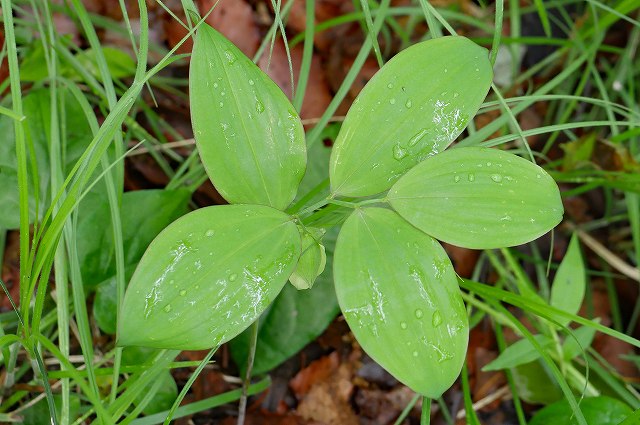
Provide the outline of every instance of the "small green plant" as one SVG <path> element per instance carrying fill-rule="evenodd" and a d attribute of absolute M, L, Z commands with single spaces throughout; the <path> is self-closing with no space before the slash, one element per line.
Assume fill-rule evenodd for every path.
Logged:
<path fill-rule="evenodd" d="M 535 239 L 559 224 L 563 211 L 557 184 L 542 168 L 518 156 L 495 149 L 477 147 L 445 149 L 456 139 L 479 109 L 491 85 L 492 73 L 487 51 L 463 37 L 444 37 L 416 44 L 397 55 L 376 74 L 354 102 L 340 130 L 330 158 L 330 192 L 319 200 L 312 191 L 292 205 L 306 166 L 306 147 L 303 127 L 295 109 L 277 86 L 230 42 L 204 23 L 197 32 L 191 65 L 190 86 L 193 128 L 202 162 L 216 188 L 232 205 L 201 208 L 182 217 L 163 230 L 148 248 L 131 279 L 122 307 L 118 335 L 118 344 L 173 349 L 201 349 L 215 347 L 235 337 L 260 317 L 290 279 L 297 288 L 309 288 L 325 266 L 325 252 L 321 238 L 331 228 L 342 223 L 333 258 L 335 289 L 342 312 L 364 350 L 403 383 L 428 398 L 439 397 L 458 377 L 466 355 L 469 325 L 456 274 L 438 240 L 464 247 L 483 249 L 518 245 Z"/>

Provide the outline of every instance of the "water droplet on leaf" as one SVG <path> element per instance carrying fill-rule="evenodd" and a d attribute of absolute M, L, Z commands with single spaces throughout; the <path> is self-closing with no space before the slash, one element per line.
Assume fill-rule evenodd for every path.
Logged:
<path fill-rule="evenodd" d="M 398 142 L 393 148 L 393 155 L 394 159 L 399 160 L 404 159 L 402 158 L 406 157 L 407 153 L 403 147 Z"/>
<path fill-rule="evenodd" d="M 503 179 L 502 175 L 498 174 L 492 174 L 491 176 L 491 180 L 497 183 L 500 183 L 502 180 Z"/>
<path fill-rule="evenodd" d="M 255 108 L 258 113 L 260 113 L 264 112 L 265 108 L 262 102 L 256 99 Z"/>
<path fill-rule="evenodd" d="M 171 311 L 171 306 L 172 305 L 168 304 L 163 308 L 164 311 L 168 313 L 169 312 Z"/>
<path fill-rule="evenodd" d="M 234 274 L 229 275 L 229 280 L 232 282 L 236 280 L 238 276 L 236 273 L 232 273 Z"/>
<path fill-rule="evenodd" d="M 423 317 L 424 313 L 421 309 L 417 309 L 416 308 L 415 313 L 416 318 L 421 319 Z"/>
<path fill-rule="evenodd" d="M 436 310 L 433 314 L 432 319 L 432 323 L 433 327 L 438 327 L 442 322 L 442 317 L 440 312 L 438 311 L 440 310 Z"/>
<path fill-rule="evenodd" d="M 468 176 L 468 180 L 469 182 L 473 182 L 475 179 L 475 175 L 473 173 L 469 173 Z"/>

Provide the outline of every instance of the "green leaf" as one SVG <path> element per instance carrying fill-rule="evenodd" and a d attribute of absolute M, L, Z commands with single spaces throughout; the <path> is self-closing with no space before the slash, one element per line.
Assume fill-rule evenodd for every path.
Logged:
<path fill-rule="evenodd" d="M 495 149 L 471 147 L 449 150 L 428 159 L 411 170 L 393 186 L 388 195 L 389 203 L 405 219 L 424 232 L 440 240 L 462 247 L 477 249 L 487 249 L 519 245 L 535 239 L 547 232 L 562 220 L 563 208 L 558 187 L 552 178 L 540 167 L 520 157 Z"/>
<path fill-rule="evenodd" d="M 577 314 L 582 304 L 585 292 L 586 284 L 586 273 L 581 254 L 579 240 L 576 233 L 571 239 L 567 252 L 556 273 L 551 290 L 550 301 L 550 305 L 571 314 Z M 568 319 L 563 319 L 558 321 L 560 325 L 567 325 L 571 321 Z"/>
<path fill-rule="evenodd" d="M 108 47 L 101 47 L 106 60 L 108 69 L 112 79 L 121 79 L 127 77 L 133 76 L 135 73 L 136 64 L 129 54 L 119 49 Z M 97 78 L 101 80 L 101 75 L 97 63 L 95 51 L 91 49 L 88 49 L 78 53 L 77 57 L 78 61 Z"/>
<path fill-rule="evenodd" d="M 534 361 L 540 357 L 540 353 L 528 339 L 522 339 L 507 347 L 495 360 L 493 360 L 482 368 L 483 371 L 489 371 L 500 370 L 514 367 Z M 554 342 L 545 335 L 535 335 L 534 337 L 540 345 L 544 348 L 552 344 Z"/>
<path fill-rule="evenodd" d="M 570 360 L 576 357 L 586 350 L 591 345 L 597 329 L 587 326 L 582 326 L 572 331 L 574 336 L 567 335 L 562 347 L 563 353 L 564 360 Z M 599 319 L 593 320 L 599 322 Z"/>
<path fill-rule="evenodd" d="M 49 188 L 50 171 L 49 143 L 51 139 L 50 128 L 50 94 L 48 88 L 33 91 L 23 99 L 23 110 L 28 126 L 28 134 L 30 145 L 33 149 L 28 155 L 35 154 L 35 162 L 37 166 L 38 176 L 39 216 L 48 207 L 50 198 Z M 0 218 L 0 227 L 11 229 L 19 227 L 19 194 L 17 180 L 17 170 L 13 122 L 14 121 L 3 114 L 0 118 L 0 134 L 4 135 L 4 140 L 0 145 L 0 204 L 3 208 Z M 66 143 L 63 147 L 63 170 L 68 171 L 82 153 L 91 140 L 91 133 L 81 108 L 77 101 L 68 91 L 61 87 L 59 93 L 65 109 L 63 128 L 65 132 L 63 139 Z M 35 196 L 30 196 L 29 201 L 30 219 L 35 218 Z M 36 191 L 30 177 L 28 189 L 31 195 Z"/>
<path fill-rule="evenodd" d="M 334 289 L 332 263 L 333 253 L 337 232 L 335 228 L 327 233 L 323 239 L 328 254 L 326 270 L 317 278 L 313 289 L 306 291 L 299 291 L 290 285 L 286 285 L 271 307 L 260 317 L 260 326 L 253 371 L 256 375 L 267 372 L 278 366 L 320 335 L 327 327 L 339 312 L 339 308 Z M 250 333 L 246 331 L 230 342 L 231 355 L 240 369 L 244 372 L 249 351 Z"/>
<path fill-rule="evenodd" d="M 121 212 L 125 265 L 132 268 L 137 264 L 147 247 L 160 231 L 173 221 L 187 212 L 190 192 L 184 189 L 172 190 L 151 189 L 127 192 L 122 195 Z M 116 270 L 111 220 L 106 192 L 103 190 L 104 186 L 100 186 L 88 194 L 80 205 L 77 233 L 79 259 L 84 286 L 92 288 L 115 275 Z"/>
<path fill-rule="evenodd" d="M 217 190 L 231 203 L 257 203 L 283 210 L 294 198 L 299 184 L 304 174 L 306 159 L 306 149 L 302 124 L 292 105 L 277 85 L 228 40 L 208 25 L 202 23 L 197 33 L 191 59 L 190 80 L 191 112 L 195 138 L 204 167 Z"/>
<path fill-rule="evenodd" d="M 581 401 L 579 406 L 588 424 L 601 425 L 617 425 L 633 412 L 629 406 L 619 400 L 605 396 L 586 398 Z M 560 400 L 538 411 L 530 421 L 529 425 L 564 424 L 569 425 L 578 424 L 572 409 L 566 400 Z"/>
<path fill-rule="evenodd" d="M 557 382 L 539 359 L 534 361 L 517 366 L 511 371 L 518 394 L 521 399 L 531 404 L 548 404 L 563 398 L 564 396 Z"/>
<path fill-rule="evenodd" d="M 464 37 L 442 37 L 413 45 L 397 55 L 381 68 L 362 91 L 347 114 L 339 135 L 333 148 L 330 165 L 330 175 L 332 191 L 335 195 L 350 196 L 368 196 L 387 190 L 399 177 L 422 160 L 442 151 L 455 140 L 478 110 L 488 91 L 493 77 L 487 51 Z"/>
<path fill-rule="evenodd" d="M 336 292 L 341 309 L 357 340 L 368 354 L 395 377 L 415 391 L 431 398 L 437 398 L 452 385 L 459 374 L 464 361 L 468 339 L 468 320 L 453 267 L 444 250 L 437 241 L 414 228 L 392 211 L 380 208 L 357 209 L 345 222 L 338 238 L 334 261 L 334 272 Z"/>
<path fill-rule="evenodd" d="M 311 289 L 317 277 L 324 271 L 326 263 L 326 257 L 325 248 L 320 241 L 325 232 L 325 230 L 311 227 L 305 229 L 299 228 L 301 232 L 302 246 L 302 252 L 295 269 L 293 273 L 289 278 L 290 283 L 299 290 Z"/>
<path fill-rule="evenodd" d="M 118 335 L 119 345 L 136 345 L 172 349 L 193 350 L 209 348 L 230 340 L 251 324 L 277 296 L 294 268 L 301 250 L 300 236 L 296 225 L 288 215 L 269 207 L 257 205 L 226 205 L 199 209 L 180 218 L 163 230 L 147 249 L 132 278 L 124 299 Z"/>

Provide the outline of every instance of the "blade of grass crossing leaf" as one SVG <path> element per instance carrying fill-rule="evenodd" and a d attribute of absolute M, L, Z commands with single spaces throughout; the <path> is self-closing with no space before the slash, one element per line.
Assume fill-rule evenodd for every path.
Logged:
<path fill-rule="evenodd" d="M 327 124 L 344 99 L 357 76 L 364 63 L 368 57 L 372 44 L 372 40 L 368 37 L 363 44 L 354 61 L 349 71 L 345 77 L 334 97 L 321 117 L 316 125 L 307 134 L 307 147 L 313 146 L 319 139 L 324 128 Z M 386 12 L 389 8 L 390 0 L 382 0 L 374 24 L 374 35 L 380 31 Z"/>
<path fill-rule="evenodd" d="M 443 35 L 440 26 L 437 21 L 432 12 L 433 9 L 428 1 L 429 0 L 420 0 L 419 2 L 424 16 L 428 26 L 428 28 L 432 38 L 440 37 Z"/>
<path fill-rule="evenodd" d="M 27 313 L 24 319 L 28 326 L 28 300 L 31 295 L 29 291 L 30 275 L 28 271 L 30 267 L 29 260 L 29 201 L 26 148 L 26 142 L 24 130 L 24 123 L 20 121 L 15 121 L 14 126 L 16 150 L 16 156 L 18 167 L 19 198 L 20 208 L 20 302 L 22 314 Z M 7 12 L 2 14 L 4 27 L 5 43 L 7 51 L 7 59 L 9 67 L 9 77 L 11 90 L 12 108 L 16 115 L 22 116 L 22 101 L 18 60 L 11 0 L 1 0 L 2 9 Z"/>
<path fill-rule="evenodd" d="M 523 410 L 518 391 L 513 378 L 513 375 L 510 369 L 505 369 L 502 371 L 504 372 L 512 395 L 512 398 L 518 421 L 520 425 L 526 425 L 527 423 L 525 414 Z M 506 344 L 501 324 L 495 323 L 495 328 L 496 342 L 501 353 L 506 349 Z"/>
<path fill-rule="evenodd" d="M 461 374 L 461 378 L 463 397 L 466 416 L 466 423 L 469 425 L 481 425 L 473 406 L 471 391 L 469 383 L 468 374 L 468 370 L 466 364 L 462 368 Z"/>
<path fill-rule="evenodd" d="M 548 16 L 545 5 L 543 0 L 534 0 L 534 3 L 544 30 L 546 36 L 551 38 L 551 29 Z"/>
<path fill-rule="evenodd" d="M 181 406 L 174 411 L 173 418 L 176 419 L 202 412 L 238 400 L 242 391 L 238 389 L 185 405 Z M 134 425 L 154 425 L 162 423 L 168 415 L 169 411 L 159 412 L 159 413 L 136 419 L 130 424 Z M 266 390 L 270 384 L 270 378 L 266 377 L 260 381 L 250 386 L 248 390 L 248 395 L 256 395 Z"/>
<path fill-rule="evenodd" d="M 294 76 L 291 56 L 285 28 L 282 18 L 280 14 L 281 8 L 281 0 L 271 0 L 272 4 L 274 8 L 275 16 L 275 22 L 277 23 L 281 33 L 286 54 L 289 68 L 290 80 L 291 91 L 292 97 L 295 96 L 295 89 Z M 272 50 L 273 48 L 273 43 L 274 39 L 272 39 Z M 271 51 L 269 57 L 271 59 Z"/>
<path fill-rule="evenodd" d="M 302 109 L 303 100 L 305 95 L 313 56 L 315 24 L 315 0 L 305 0 L 305 9 L 306 13 L 305 18 L 306 25 L 305 30 L 305 37 L 302 60 L 299 72 L 298 83 L 292 103 L 295 109 L 300 113 Z"/>
<path fill-rule="evenodd" d="M 169 425 L 170 422 L 185 396 L 192 385 L 213 356 L 219 347 L 220 346 L 216 346 L 212 348 L 199 365 L 191 375 L 179 394 L 171 408 L 167 414 L 164 421 L 164 425 Z"/>
<path fill-rule="evenodd" d="M 518 319 L 512 315 L 509 311 L 497 302 L 495 304 L 495 308 L 503 313 L 507 317 L 508 317 L 526 339 L 530 341 L 532 345 L 536 348 L 545 364 L 556 379 L 556 381 L 561 388 L 574 413 L 579 425 L 588 425 L 580 409 L 572 391 L 564 377 L 545 349 Z"/>
<path fill-rule="evenodd" d="M 368 0 L 360 0 L 360 5 L 362 9 L 364 15 L 369 38 L 373 41 L 373 47 L 374 53 L 378 62 L 378 66 L 382 67 L 384 63 L 382 58 L 381 53 L 380 47 L 377 39 L 377 35 L 375 34 L 373 22 L 371 12 L 369 6 Z"/>
<path fill-rule="evenodd" d="M 504 0 L 497 0 L 495 7 L 495 22 L 494 35 L 491 49 L 490 54 L 490 61 L 492 65 L 495 65 L 496 60 L 502 34 L 503 23 L 504 5 Z"/>
<path fill-rule="evenodd" d="M 43 47 L 50 57 L 47 64 L 50 81 L 49 89 L 50 95 L 50 112 L 49 145 L 51 198 L 55 197 L 63 180 L 62 153 L 61 133 L 59 128 L 57 68 L 58 62 L 56 51 L 54 47 L 56 38 L 51 14 L 48 7 L 48 2 L 42 2 L 44 22 L 47 30 L 40 31 L 47 36 L 42 38 Z M 67 260 L 64 249 L 63 241 L 56 249 L 54 274 L 56 283 L 56 294 L 58 326 L 58 341 L 61 351 L 65 356 L 69 356 L 69 328 Z M 61 379 L 61 393 L 60 420 L 64 425 L 70 421 L 70 379 Z M 38 322 L 34 320 L 34 327 Z M 55 205 L 54 211 L 58 209 Z"/>
<path fill-rule="evenodd" d="M 394 423 L 394 425 L 402 425 L 405 419 L 409 414 L 421 396 L 417 393 L 405 407 L 400 414 Z"/>
<path fill-rule="evenodd" d="M 640 340 L 634 338 L 579 316 L 573 315 L 548 305 L 533 301 L 519 295 L 494 287 L 465 279 L 460 279 L 459 283 L 462 288 L 472 291 L 480 295 L 484 298 L 490 298 L 502 301 L 536 314 L 555 323 L 558 318 L 568 318 L 573 321 L 580 324 L 592 327 L 605 334 L 609 335 L 634 346 L 640 348 Z"/>

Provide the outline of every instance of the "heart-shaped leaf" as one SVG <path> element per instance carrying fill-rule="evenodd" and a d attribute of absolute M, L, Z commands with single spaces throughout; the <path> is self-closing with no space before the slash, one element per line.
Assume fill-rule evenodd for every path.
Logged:
<path fill-rule="evenodd" d="M 449 150 L 428 159 L 411 170 L 393 186 L 388 195 L 388 199 L 393 208 L 405 219 L 426 233 L 440 240 L 462 247 L 477 249 L 487 249 L 519 245 L 535 239 L 549 231 L 562 220 L 563 208 L 557 184 L 541 167 L 515 155 L 497 149 L 470 147 Z"/>
<path fill-rule="evenodd" d="M 191 112 L 195 138 L 202 162 L 216 189 L 231 203 L 257 203 L 283 210 L 294 198 L 299 184 L 304 174 L 306 162 L 306 149 L 302 124 L 294 108 L 277 85 L 228 40 L 208 25 L 202 23 L 196 35 L 190 67 L 190 88 Z"/>
<path fill-rule="evenodd" d="M 351 329 L 364 350 L 395 377 L 415 391 L 432 398 L 437 398 L 452 385 L 459 374 L 464 361 L 468 339 L 468 320 L 451 262 L 438 242 L 413 227 L 392 211 L 380 208 L 357 209 L 343 225 L 337 242 L 334 260 L 334 275 L 336 292 L 340 306 Z"/>
<path fill-rule="evenodd" d="M 459 135 L 477 111 L 486 96 L 491 83 L 492 71 L 486 50 L 464 37 L 442 37 L 413 45 L 400 53 L 383 66 L 365 87 L 353 104 L 346 117 L 333 149 L 330 164 L 330 175 L 332 191 L 335 195 L 352 196 L 368 196 L 387 190 L 403 174 L 422 160 L 443 150 Z"/>
<path fill-rule="evenodd" d="M 132 278 L 126 293 L 119 322 L 118 344 L 123 345 L 136 345 L 160 348 L 195 350 L 209 348 L 233 338 L 251 324 L 277 296 L 293 270 L 300 254 L 300 237 L 296 225 L 289 216 L 272 208 L 258 205 L 227 205 L 199 209 L 180 218 L 167 227 L 151 244 L 141 260 Z"/>

